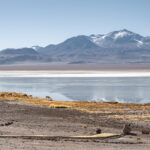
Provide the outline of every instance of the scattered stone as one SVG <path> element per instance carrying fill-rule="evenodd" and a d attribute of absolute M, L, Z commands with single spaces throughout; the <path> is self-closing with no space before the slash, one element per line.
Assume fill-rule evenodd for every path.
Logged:
<path fill-rule="evenodd" d="M 28 96 L 31 98 L 33 98 L 33 96 L 31 95 Z"/>
<path fill-rule="evenodd" d="M 87 128 L 87 125 L 83 125 L 82 128 Z"/>
<path fill-rule="evenodd" d="M 2 93 L 1 92 L 0 97 L 4 97 L 6 95 Z"/>
<path fill-rule="evenodd" d="M 7 95 L 6 93 L 6 96 L 10 96 L 10 98 L 13 94 L 12 93 L 8 93 Z"/>
<path fill-rule="evenodd" d="M 16 93 L 12 93 L 12 97 L 17 97 L 17 94 Z"/>
<path fill-rule="evenodd" d="M 21 95 L 24 97 L 28 97 L 28 95 L 26 94 Z"/>
<path fill-rule="evenodd" d="M 146 129 L 143 129 L 142 132 L 142 134 L 150 134 L 150 130 Z"/>
<path fill-rule="evenodd" d="M 129 124 L 125 124 L 123 128 L 123 134 L 126 135 L 130 134 L 131 130 L 131 125 Z"/>
<path fill-rule="evenodd" d="M 13 124 L 13 121 L 9 121 L 11 122 L 5 122 L 7 123 L 0 124 L 0 126 L 9 126 Z"/>
<path fill-rule="evenodd" d="M 53 99 L 49 96 L 46 96 L 46 100 L 47 99 L 51 101 Z"/>
<path fill-rule="evenodd" d="M 103 103 L 114 104 L 118 104 L 118 102 L 105 102 Z"/>
<path fill-rule="evenodd" d="M 100 134 L 101 133 L 101 129 L 99 128 L 96 130 L 96 134 Z"/>
<path fill-rule="evenodd" d="M 5 123 L 5 126 L 9 126 L 13 124 L 13 122 L 9 122 Z"/>

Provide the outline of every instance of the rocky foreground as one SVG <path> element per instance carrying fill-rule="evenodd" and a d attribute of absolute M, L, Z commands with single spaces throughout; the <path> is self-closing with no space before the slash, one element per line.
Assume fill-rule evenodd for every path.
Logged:
<path fill-rule="evenodd" d="M 121 134 L 123 131 L 123 126 L 126 124 L 130 124 L 131 134 L 123 136 L 119 138 L 95 139 L 96 140 L 90 139 L 86 140 L 80 139 L 55 139 L 47 140 L 37 139 L 9 138 L 0 138 L 0 149 L 10 150 L 15 149 L 28 149 L 32 150 L 37 149 L 41 150 L 57 149 L 72 150 L 77 149 L 86 150 L 109 149 L 127 149 L 125 150 L 133 149 L 137 149 L 148 150 L 150 146 L 150 133 L 142 133 L 142 131 L 149 131 L 150 127 L 150 104 L 130 104 L 110 103 L 106 103 L 72 102 L 64 102 L 51 100 L 49 96 L 47 99 L 43 99 L 35 98 L 31 96 L 24 94 L 20 93 L 16 93 L 0 92 L 0 135 L 38 135 L 61 136 L 81 136 L 97 134 L 95 133 L 100 129 L 102 133 L 106 133 Z"/>

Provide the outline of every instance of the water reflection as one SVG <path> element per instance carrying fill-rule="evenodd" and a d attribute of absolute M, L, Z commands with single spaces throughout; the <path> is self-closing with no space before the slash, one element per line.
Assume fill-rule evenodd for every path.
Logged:
<path fill-rule="evenodd" d="M 32 96 L 44 97 L 48 95 L 57 100 L 71 100 L 92 101 L 113 101 L 133 103 L 143 103 L 150 102 L 150 78 L 148 77 L 138 77 L 134 78 L 130 77 L 126 78 L 75 78 L 33 78 L 27 77 L 29 78 L 23 77 L 21 78 L 17 77 L 9 78 L 5 77 L 1 77 L 0 80 L 0 91 L 13 91 L 26 93 L 34 95 Z"/>

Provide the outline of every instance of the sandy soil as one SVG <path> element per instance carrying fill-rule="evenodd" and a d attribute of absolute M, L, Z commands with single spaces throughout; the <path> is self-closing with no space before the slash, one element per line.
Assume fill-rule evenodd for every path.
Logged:
<path fill-rule="evenodd" d="M 113 116 L 108 118 L 108 114 L 96 113 L 90 113 L 84 112 L 77 110 L 62 108 L 49 108 L 45 106 L 40 106 L 28 104 L 23 102 L 19 101 L 0 100 L 0 134 L 3 135 L 64 135 L 68 136 L 73 135 L 92 135 L 96 133 L 96 129 L 99 128 L 104 132 L 109 133 L 122 133 L 122 128 L 125 122 L 120 119 L 116 118 L 114 114 L 110 114 Z M 21 149 L 32 150 L 75 150 L 79 149 L 84 150 L 97 150 L 101 149 L 106 150 L 117 150 L 121 149 L 128 150 L 132 149 L 133 150 L 149 150 L 150 144 L 150 135 L 141 135 L 141 129 L 150 127 L 150 122 L 143 123 L 143 122 L 134 123 L 134 120 L 132 126 L 133 133 L 138 135 L 129 135 L 119 138 L 115 139 L 95 140 L 62 140 L 64 139 L 57 140 L 44 140 L 22 139 L 6 139 L 0 138 L 0 149 L 3 150 L 23 150 Z M 6 124 L 11 122 L 12 124 L 8 125 Z"/>

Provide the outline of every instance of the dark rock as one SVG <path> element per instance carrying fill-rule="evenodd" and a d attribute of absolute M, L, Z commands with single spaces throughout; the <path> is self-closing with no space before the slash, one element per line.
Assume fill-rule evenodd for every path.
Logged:
<path fill-rule="evenodd" d="M 13 122 L 9 122 L 5 123 L 5 126 L 9 126 L 13 124 Z"/>
<path fill-rule="evenodd" d="M 52 98 L 50 96 L 46 96 L 46 100 L 47 99 L 51 101 L 52 101 Z"/>
<path fill-rule="evenodd" d="M 123 128 L 123 134 L 126 135 L 130 134 L 131 130 L 131 125 L 129 124 L 125 124 Z"/>
<path fill-rule="evenodd" d="M 100 134 L 101 133 L 101 129 L 99 128 L 96 130 L 96 134 Z"/>
<path fill-rule="evenodd" d="M 142 129 L 142 134 L 150 134 L 150 130 L 146 129 Z"/>

